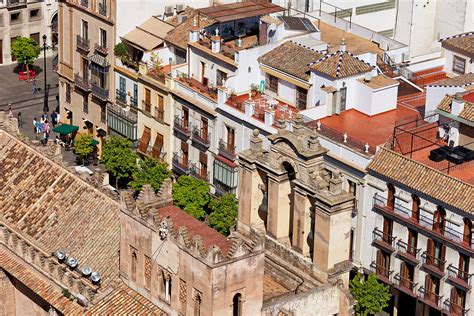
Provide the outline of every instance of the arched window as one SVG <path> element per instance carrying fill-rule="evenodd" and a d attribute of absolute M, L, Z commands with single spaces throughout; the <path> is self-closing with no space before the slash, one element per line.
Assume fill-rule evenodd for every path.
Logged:
<path fill-rule="evenodd" d="M 395 187 L 391 184 L 390 183 L 386 186 L 388 186 L 388 190 L 387 207 L 388 207 L 392 209 L 394 208 L 395 202 Z"/>
<path fill-rule="evenodd" d="M 200 294 L 198 292 L 195 296 L 194 303 L 194 316 L 199 316 L 201 315 L 201 311 L 202 299 Z"/>
<path fill-rule="evenodd" d="M 234 295 L 233 300 L 233 316 L 242 316 L 242 295 L 239 293 L 238 293 Z"/>
<path fill-rule="evenodd" d="M 466 218 L 464 218 L 464 225 L 463 242 L 464 242 L 468 244 L 468 246 L 471 246 L 472 234 L 472 222 L 470 219 Z"/>
<path fill-rule="evenodd" d="M 433 226 L 433 230 L 438 232 L 443 235 L 445 230 L 446 220 L 445 222 L 446 213 L 443 207 L 439 206 L 438 206 L 436 211 L 434 213 Z"/>
<path fill-rule="evenodd" d="M 165 300 L 169 302 L 170 300 L 171 302 L 172 285 L 172 280 L 170 275 L 167 275 L 165 285 L 166 290 L 165 293 Z"/>
<path fill-rule="evenodd" d="M 136 251 L 132 250 L 131 257 L 131 274 L 132 280 L 136 281 L 136 277 L 137 263 L 137 255 Z"/>
<path fill-rule="evenodd" d="M 417 220 L 415 221 L 419 222 L 420 210 L 420 200 L 418 196 L 417 195 L 413 195 L 412 198 L 412 219 Z"/>

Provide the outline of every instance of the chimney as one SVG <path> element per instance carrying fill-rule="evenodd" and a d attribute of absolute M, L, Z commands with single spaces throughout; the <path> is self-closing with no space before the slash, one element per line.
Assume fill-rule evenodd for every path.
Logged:
<path fill-rule="evenodd" d="M 216 35 L 211 37 L 212 47 L 212 53 L 214 53 L 216 54 L 221 52 L 221 38 L 219 35 L 219 29 L 216 29 Z"/>
<path fill-rule="evenodd" d="M 264 121 L 266 125 L 272 126 L 274 123 L 275 113 L 276 112 L 272 109 L 269 108 L 265 110 L 264 117 Z"/>
<path fill-rule="evenodd" d="M 455 97 L 452 101 L 451 106 L 451 114 L 454 115 L 458 116 L 463 110 L 464 108 L 465 102 L 462 97 L 463 97 L 463 94 L 461 93 L 457 93 L 456 92 Z"/>
<path fill-rule="evenodd" d="M 372 72 L 369 72 L 365 73 L 364 77 L 364 81 L 366 82 L 370 82 L 372 78 Z"/>
<path fill-rule="evenodd" d="M 346 51 L 346 46 L 345 42 L 344 37 L 343 37 L 340 44 L 340 48 L 339 51 L 344 52 Z"/>
<path fill-rule="evenodd" d="M 194 17 L 192 27 L 190 28 L 189 35 L 189 42 L 192 43 L 197 42 L 199 39 L 199 29 L 198 24 L 197 17 Z"/>
<path fill-rule="evenodd" d="M 249 116 L 253 116 L 255 112 L 254 111 L 254 104 L 252 102 L 244 101 L 245 109 L 245 114 Z"/>

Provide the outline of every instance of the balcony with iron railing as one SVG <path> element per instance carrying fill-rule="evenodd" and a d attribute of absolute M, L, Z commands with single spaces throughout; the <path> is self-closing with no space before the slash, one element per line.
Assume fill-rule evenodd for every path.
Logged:
<path fill-rule="evenodd" d="M 111 112 L 117 116 L 123 118 L 131 123 L 137 123 L 138 118 L 136 113 L 132 111 L 124 109 L 124 108 L 118 105 L 114 104 L 108 104 L 107 107 L 108 111 Z M 109 115 L 110 117 L 110 112 Z"/>
<path fill-rule="evenodd" d="M 99 84 L 93 82 L 92 85 L 92 92 L 93 96 L 97 97 L 99 100 L 103 101 L 107 101 L 109 97 L 109 92 L 108 88 L 101 87 Z"/>
<path fill-rule="evenodd" d="M 175 134 L 180 135 L 186 138 L 189 138 L 191 134 L 190 129 L 190 125 L 188 121 L 189 120 L 185 120 L 176 115 L 174 121 L 173 129 L 174 129 Z"/>
<path fill-rule="evenodd" d="M 90 92 L 91 90 L 91 84 L 88 78 L 89 77 L 86 77 L 80 76 L 77 72 L 74 76 L 74 82 L 75 86 L 85 92 Z"/>
<path fill-rule="evenodd" d="M 440 278 L 444 276 L 445 274 L 444 270 L 446 261 L 436 257 L 426 251 L 422 253 L 422 267 L 426 270 Z"/>
<path fill-rule="evenodd" d="M 123 105 L 127 105 L 127 93 L 124 91 L 117 89 L 116 90 L 116 101 L 123 104 Z"/>
<path fill-rule="evenodd" d="M 108 53 L 108 47 L 104 44 L 95 43 L 95 47 L 94 45 L 95 50 L 103 55 L 107 55 Z"/>
<path fill-rule="evenodd" d="M 236 158 L 236 146 L 233 146 L 229 144 L 222 139 L 219 139 L 218 151 L 220 155 L 224 157 L 229 160 L 234 161 Z"/>
<path fill-rule="evenodd" d="M 382 281 L 387 284 L 391 284 L 390 277 L 393 273 L 393 270 L 390 270 L 390 268 L 383 265 L 376 263 L 378 262 L 373 261 L 370 266 L 372 273 L 376 274 L 378 278 Z"/>
<path fill-rule="evenodd" d="M 202 146 L 202 147 L 209 148 L 211 135 L 207 130 L 203 130 L 200 128 L 196 126 L 195 126 L 193 130 L 192 137 L 192 141 Z"/>
<path fill-rule="evenodd" d="M 173 169 L 179 173 L 182 174 L 189 174 L 190 170 L 189 162 L 187 157 L 179 155 L 176 151 L 175 153 L 174 151 L 172 161 Z"/>
<path fill-rule="evenodd" d="M 399 274 L 398 273 L 393 277 L 396 281 L 395 283 L 395 287 L 405 293 L 413 297 L 416 297 L 416 291 L 417 283 L 414 282 L 408 278 L 403 277 Z"/>
<path fill-rule="evenodd" d="M 439 295 L 434 292 L 429 290 L 422 286 L 418 290 L 418 298 L 425 303 L 430 306 L 434 308 L 434 309 L 441 310 L 441 301 L 443 296 Z"/>
<path fill-rule="evenodd" d="M 373 243 L 379 247 L 391 253 L 395 251 L 395 247 L 394 242 L 397 238 L 393 236 L 382 231 L 377 228 L 376 227 L 373 231 Z"/>
<path fill-rule="evenodd" d="M 190 168 L 190 174 L 194 177 L 201 180 L 208 182 L 209 182 L 209 177 L 210 173 L 206 170 L 202 169 L 199 165 L 199 163 L 191 163 Z"/>
<path fill-rule="evenodd" d="M 416 248 L 406 243 L 400 239 L 396 242 L 398 253 L 397 251 L 397 255 L 406 261 L 407 261 L 415 265 L 419 264 L 419 253 L 421 252 L 421 248 Z"/>
<path fill-rule="evenodd" d="M 466 316 L 470 315 L 469 313 L 470 309 L 468 309 L 449 299 L 444 300 L 444 311 L 447 315 L 454 316 Z"/>
<path fill-rule="evenodd" d="M 139 108 L 138 107 L 138 100 L 132 96 L 130 96 L 130 106 L 135 109 Z"/>
<path fill-rule="evenodd" d="M 90 40 L 87 38 L 80 36 L 82 35 L 77 35 L 76 38 L 76 44 L 77 48 L 85 52 L 89 52 L 90 48 Z"/>
<path fill-rule="evenodd" d="M 472 255 L 474 255 L 473 239 L 469 236 L 465 236 L 460 232 L 456 231 L 454 228 L 447 226 L 441 229 L 434 230 L 434 222 L 432 218 L 428 217 L 423 214 L 419 214 L 417 220 L 412 214 L 412 210 L 398 203 L 398 199 L 396 199 L 393 207 L 388 206 L 387 199 L 378 194 L 375 194 L 373 200 L 373 206 L 375 211 L 378 211 L 400 223 L 405 226 L 421 231 L 429 236 L 433 236 L 434 238 L 449 244 L 453 247 L 461 247 L 467 251 Z"/>
<path fill-rule="evenodd" d="M 469 274 L 468 271 L 464 271 L 457 268 L 451 264 L 447 267 L 448 275 L 448 281 L 456 286 L 461 288 L 466 291 L 469 291 L 471 288 L 471 280 L 472 274 Z"/>

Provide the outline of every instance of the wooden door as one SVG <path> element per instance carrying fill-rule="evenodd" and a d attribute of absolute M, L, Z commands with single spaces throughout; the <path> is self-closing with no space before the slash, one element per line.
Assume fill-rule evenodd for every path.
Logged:
<path fill-rule="evenodd" d="M 228 150 L 233 152 L 234 151 L 235 143 L 235 131 L 233 128 L 229 127 L 227 127 L 227 148 Z"/>
<path fill-rule="evenodd" d="M 393 222 L 389 219 L 385 217 L 384 216 L 383 231 L 383 240 L 387 243 L 391 244 L 392 232 L 393 226 Z"/>
<path fill-rule="evenodd" d="M 410 229 L 408 231 L 408 241 L 407 252 L 413 255 L 414 256 L 416 256 L 417 238 L 417 232 Z"/>
<path fill-rule="evenodd" d="M 464 225 L 463 240 L 466 244 L 467 243 L 469 247 L 471 245 L 472 235 L 472 223 L 470 219 L 466 218 L 464 220 Z"/>
<path fill-rule="evenodd" d="M 182 163 L 185 167 L 186 166 L 188 165 L 189 153 L 188 155 L 189 150 L 188 145 L 186 142 L 181 141 L 182 160 L 181 164 Z"/>
<path fill-rule="evenodd" d="M 412 218 L 418 222 L 419 222 L 420 208 L 419 209 L 420 204 L 420 200 L 418 196 L 414 195 L 413 194 L 412 201 Z"/>
<path fill-rule="evenodd" d="M 201 118 L 201 138 L 205 141 L 207 141 L 208 135 L 208 120 L 205 118 Z"/>
<path fill-rule="evenodd" d="M 388 184 L 388 192 L 387 203 L 387 207 L 393 209 L 395 204 L 395 188 L 392 184 Z"/>
<path fill-rule="evenodd" d="M 189 116 L 189 109 L 185 108 L 183 108 L 183 113 L 182 122 L 183 126 L 182 127 L 186 129 L 188 128 Z"/>
<path fill-rule="evenodd" d="M 200 175 L 203 177 L 205 177 L 207 176 L 208 168 L 208 158 L 206 153 L 200 151 L 200 155 L 199 157 L 201 173 Z"/>

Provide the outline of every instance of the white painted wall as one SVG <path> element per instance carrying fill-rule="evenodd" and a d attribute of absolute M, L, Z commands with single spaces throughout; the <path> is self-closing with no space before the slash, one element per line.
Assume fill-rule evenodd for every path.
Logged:
<path fill-rule="evenodd" d="M 441 101 L 447 94 L 452 95 L 458 92 L 460 92 L 464 91 L 464 88 L 460 87 L 438 87 L 428 86 L 426 90 L 426 101 L 425 112 L 428 113 L 434 111 L 437 107 Z"/>

